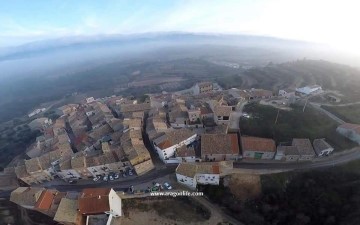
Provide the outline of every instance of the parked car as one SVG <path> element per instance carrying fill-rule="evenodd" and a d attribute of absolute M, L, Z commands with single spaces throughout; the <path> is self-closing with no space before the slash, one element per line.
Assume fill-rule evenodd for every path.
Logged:
<path fill-rule="evenodd" d="M 101 177 L 99 176 L 95 176 L 97 177 L 93 178 L 94 183 L 95 182 L 99 181 Z"/>
<path fill-rule="evenodd" d="M 117 172 L 114 176 L 114 179 L 119 179 L 119 177 L 120 177 L 118 173 Z"/>
<path fill-rule="evenodd" d="M 151 188 L 150 192 L 159 191 L 159 187 L 155 186 Z"/>
<path fill-rule="evenodd" d="M 166 183 L 165 181 L 164 186 L 167 190 L 171 190 L 172 188 L 172 187 L 167 181 Z"/>
<path fill-rule="evenodd" d="M 124 173 L 126 172 L 122 173 L 122 175 L 125 179 L 126 176 L 126 173 Z"/>
<path fill-rule="evenodd" d="M 108 181 L 108 176 L 105 175 L 103 178 L 103 181 Z"/>
<path fill-rule="evenodd" d="M 132 170 L 129 170 L 128 173 L 129 176 L 132 176 L 133 174 Z"/>
<path fill-rule="evenodd" d="M 115 178 L 111 175 L 109 175 L 110 182 L 111 181 L 115 180 L 113 179 Z"/>
<path fill-rule="evenodd" d="M 78 182 L 75 180 L 71 180 L 70 179 L 69 184 L 76 184 Z"/>

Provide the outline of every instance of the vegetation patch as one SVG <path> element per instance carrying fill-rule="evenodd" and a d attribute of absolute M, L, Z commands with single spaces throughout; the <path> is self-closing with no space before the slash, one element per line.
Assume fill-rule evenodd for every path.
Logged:
<path fill-rule="evenodd" d="M 338 134 L 336 131 L 338 124 L 322 113 L 317 111 L 309 106 L 303 111 L 303 106 L 293 106 L 293 110 L 289 111 L 282 111 L 270 106 L 266 106 L 256 103 L 252 103 L 245 106 L 244 111 L 245 112 L 251 115 L 251 118 L 241 118 L 240 127 L 242 135 L 259 136 L 257 137 L 273 138 L 277 143 L 284 142 L 290 142 L 294 138 L 308 138 L 311 140 L 318 138 L 324 138 L 337 150 L 345 150 L 356 146 L 356 143 L 353 142 Z"/>
<path fill-rule="evenodd" d="M 260 224 L 265 225 L 289 225 L 348 224 L 357 224 L 360 217 L 360 173 L 358 172 L 360 167 L 360 161 L 354 162 L 345 165 L 324 170 L 315 170 L 303 172 L 290 172 L 265 175 L 261 175 L 261 181 L 262 193 L 256 197 L 251 199 L 243 200 L 234 195 L 230 189 L 222 185 L 218 186 L 209 186 L 204 189 L 205 194 L 213 201 L 221 206 L 234 217 L 245 224 L 250 225 L 256 225 Z"/>
<path fill-rule="evenodd" d="M 224 179 L 228 179 L 228 186 L 230 190 L 230 191 L 237 199 L 241 200 L 245 200 L 253 198 L 259 196 L 261 193 L 261 186 L 260 177 L 259 175 L 243 174 L 233 174 L 227 177 Z"/>
<path fill-rule="evenodd" d="M 186 223 L 204 222 L 210 219 L 211 212 L 205 208 L 200 204 L 187 197 L 177 197 L 176 199 L 171 197 L 167 198 L 157 198 L 149 198 L 133 199 L 128 199 L 124 200 L 123 207 L 125 216 L 129 216 L 129 212 L 133 210 L 137 210 L 143 212 L 155 211 L 160 217 Z"/>
<path fill-rule="evenodd" d="M 342 119 L 346 122 L 360 124 L 360 104 L 353 104 L 355 105 L 343 106 L 322 106 L 324 109 L 332 113 Z"/>

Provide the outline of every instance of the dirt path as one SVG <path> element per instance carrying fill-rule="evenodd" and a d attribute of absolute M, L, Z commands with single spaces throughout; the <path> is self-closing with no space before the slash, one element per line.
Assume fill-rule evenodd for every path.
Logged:
<path fill-rule="evenodd" d="M 230 216 L 223 212 L 223 210 L 218 206 L 212 203 L 205 197 L 193 197 L 193 199 L 201 204 L 207 208 L 211 211 L 211 218 L 210 220 L 214 222 L 215 221 L 230 223 L 236 225 L 243 225 L 243 223 L 242 223 Z"/>
<path fill-rule="evenodd" d="M 317 110 L 325 114 L 336 122 L 340 124 L 342 124 L 346 123 L 346 122 L 330 112 L 322 108 L 320 104 L 315 104 L 317 103 L 310 102 L 310 105 Z"/>
<path fill-rule="evenodd" d="M 347 103 L 339 104 L 334 105 L 336 104 L 322 103 L 315 103 L 317 104 L 321 104 L 323 106 L 339 107 L 349 106 L 353 105 L 360 104 L 360 101 L 356 101 L 358 102 Z"/>

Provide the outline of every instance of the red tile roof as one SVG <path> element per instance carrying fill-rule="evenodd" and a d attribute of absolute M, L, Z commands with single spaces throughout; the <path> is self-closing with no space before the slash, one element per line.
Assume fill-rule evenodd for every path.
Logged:
<path fill-rule="evenodd" d="M 263 138 L 253 137 L 241 137 L 242 151 L 260 151 L 275 152 L 276 150 L 275 141 L 272 139 Z"/>
<path fill-rule="evenodd" d="M 220 169 L 219 165 L 213 165 L 212 167 L 214 175 L 215 174 L 220 174 Z"/>
<path fill-rule="evenodd" d="M 42 192 L 35 206 L 36 209 L 45 210 L 51 209 L 50 208 L 51 206 L 56 194 L 56 191 L 52 190 L 46 190 Z"/>
<path fill-rule="evenodd" d="M 109 194 L 111 190 L 110 188 L 87 188 L 89 189 L 84 189 L 80 196 L 79 201 L 79 212 L 83 214 L 88 215 L 101 214 L 110 210 L 109 199 Z"/>

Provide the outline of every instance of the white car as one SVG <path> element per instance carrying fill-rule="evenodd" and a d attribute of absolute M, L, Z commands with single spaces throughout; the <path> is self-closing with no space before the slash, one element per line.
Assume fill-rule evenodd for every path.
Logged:
<path fill-rule="evenodd" d="M 108 181 L 108 176 L 104 176 L 103 179 L 103 181 Z"/>
<path fill-rule="evenodd" d="M 164 185 L 167 190 L 171 190 L 172 188 L 172 187 L 169 183 L 165 182 Z"/>
<path fill-rule="evenodd" d="M 92 179 L 94 180 L 92 181 L 96 182 L 100 180 L 100 177 L 98 176 Z"/>
<path fill-rule="evenodd" d="M 129 170 L 128 173 L 129 176 L 132 176 L 133 174 L 131 170 Z"/>
<path fill-rule="evenodd" d="M 112 182 L 114 179 L 112 175 L 109 176 L 109 177 Z"/>

